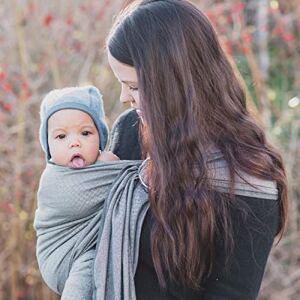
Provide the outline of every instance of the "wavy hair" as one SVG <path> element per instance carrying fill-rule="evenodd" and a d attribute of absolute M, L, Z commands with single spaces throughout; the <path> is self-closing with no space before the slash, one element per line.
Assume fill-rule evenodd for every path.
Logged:
<path fill-rule="evenodd" d="M 229 167 L 233 187 L 235 173 L 240 170 L 263 179 L 275 180 L 279 191 L 280 211 L 280 222 L 277 234 L 282 234 L 286 220 L 287 206 L 287 186 L 285 172 L 281 156 L 267 142 L 264 133 L 247 111 L 245 95 L 220 45 L 215 32 L 205 15 L 193 5 L 186 1 L 172 0 L 156 1 L 147 0 L 131 4 L 117 18 L 107 41 L 107 45 L 111 55 L 121 62 L 132 66 L 137 70 L 141 108 L 143 112 L 146 126 L 148 151 L 151 158 L 151 163 L 148 170 L 150 190 L 150 203 L 154 221 L 151 230 L 151 244 L 154 266 L 161 286 L 166 287 L 167 280 L 173 280 L 193 288 L 198 288 L 211 270 L 215 259 L 216 237 L 221 236 L 224 241 L 228 257 L 234 244 L 233 231 L 229 209 L 231 205 L 238 205 L 234 198 L 213 192 L 208 177 L 207 158 L 209 147 L 213 145 L 221 151 Z"/>

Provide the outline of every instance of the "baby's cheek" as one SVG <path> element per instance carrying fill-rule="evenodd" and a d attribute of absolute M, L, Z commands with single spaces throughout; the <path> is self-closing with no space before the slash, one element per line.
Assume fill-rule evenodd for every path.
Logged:
<path fill-rule="evenodd" d="M 99 158 L 100 153 L 99 152 L 99 148 L 93 147 L 94 148 L 90 150 L 89 154 L 86 155 L 86 158 L 88 162 L 88 164 L 92 164 L 96 162 Z"/>
<path fill-rule="evenodd" d="M 50 143 L 49 145 L 49 149 L 52 161 L 57 165 L 66 166 L 68 165 L 70 159 L 66 150 L 63 146 L 63 143 L 57 144 L 59 143 Z"/>

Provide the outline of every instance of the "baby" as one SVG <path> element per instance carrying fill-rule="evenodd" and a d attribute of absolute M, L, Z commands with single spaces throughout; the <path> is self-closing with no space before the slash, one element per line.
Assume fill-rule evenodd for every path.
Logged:
<path fill-rule="evenodd" d="M 74 87 L 54 90 L 47 94 L 42 103 L 41 108 L 41 116 L 40 139 L 41 145 L 46 154 L 46 159 L 58 165 L 74 168 L 81 168 L 94 163 L 98 160 L 106 161 L 115 160 L 119 158 L 112 153 L 103 151 L 107 142 L 108 132 L 103 107 L 102 98 L 96 87 L 89 86 L 87 87 Z"/>
<path fill-rule="evenodd" d="M 40 115 L 41 119 L 40 132 L 40 143 L 46 155 L 47 167 L 44 172 L 49 168 L 49 164 L 75 169 L 84 174 L 85 168 L 89 168 L 88 172 L 94 172 L 90 167 L 98 161 L 118 161 L 118 157 L 112 153 L 104 151 L 107 141 L 108 133 L 103 106 L 102 98 L 97 88 L 90 86 L 85 87 L 71 87 L 51 91 L 42 101 Z M 89 210 L 94 207 L 99 211 L 92 196 L 86 195 L 87 200 L 81 196 L 82 204 L 78 205 L 74 200 L 71 207 L 67 207 L 66 201 L 64 197 L 64 186 L 61 187 L 57 203 L 53 204 L 52 198 L 57 198 L 55 194 L 62 184 L 62 179 L 66 177 L 56 177 L 51 181 L 47 175 L 43 174 L 40 184 L 38 196 L 38 207 L 35 218 L 35 228 L 37 232 L 37 253 L 40 269 L 45 280 L 53 290 L 62 295 L 62 300 L 71 299 L 75 293 L 78 299 L 92 299 L 92 281 L 89 277 L 92 273 L 92 261 L 95 247 L 89 246 L 90 250 L 86 251 L 78 257 L 67 275 L 60 277 L 60 269 L 62 265 L 59 260 L 60 255 L 69 260 L 75 244 L 78 243 L 78 238 L 66 239 L 65 230 L 71 237 L 75 237 L 76 229 L 79 233 L 78 220 L 84 220 L 85 224 L 82 228 L 87 228 L 91 221 Z M 95 194 L 98 199 L 105 199 L 106 188 L 123 165 L 111 165 L 112 170 L 108 171 L 109 175 L 99 183 L 99 188 Z M 54 247 L 55 251 L 51 250 L 50 240 L 43 231 L 47 232 L 53 238 L 60 241 L 58 247 Z M 45 268 L 56 277 L 65 279 L 57 279 L 57 283 L 45 278 L 43 271 Z M 51 187 L 43 193 L 43 183 Z M 83 175 L 81 181 L 83 182 L 87 175 Z M 50 246 L 44 247 L 44 242 Z M 60 223 L 54 221 L 56 217 Z M 74 218 L 70 219 L 71 213 Z"/>

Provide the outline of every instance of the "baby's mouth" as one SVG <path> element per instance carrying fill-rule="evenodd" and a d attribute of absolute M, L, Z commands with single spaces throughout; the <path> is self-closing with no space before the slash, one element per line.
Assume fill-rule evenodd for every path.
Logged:
<path fill-rule="evenodd" d="M 70 163 L 72 168 L 83 168 L 85 165 L 85 160 L 81 154 L 74 154 L 71 159 L 71 163 Z"/>

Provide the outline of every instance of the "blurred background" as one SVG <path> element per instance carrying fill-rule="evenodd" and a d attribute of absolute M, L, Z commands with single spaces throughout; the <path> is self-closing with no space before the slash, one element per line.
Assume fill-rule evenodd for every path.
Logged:
<path fill-rule="evenodd" d="M 128 0 L 70 0 L 66 1 L 10 0 L 0 0 L 0 184 L 0 299 L 7 300 L 46 300 L 59 299 L 44 284 L 39 273 L 35 256 L 35 233 L 33 229 L 33 220 L 36 207 L 36 193 L 40 175 L 46 163 L 38 141 L 39 115 L 39 107 L 44 94 L 54 88 L 90 84 L 96 85 L 102 91 L 109 127 L 124 108 L 119 102 L 119 84 L 115 79 L 108 65 L 104 46 L 106 37 L 114 16 Z M 290 200 L 288 228 L 281 242 L 274 247 L 268 263 L 259 297 L 260 300 L 275 300 L 300 299 L 300 177 L 300 4 L 299 0 L 254 0 L 202 1 L 192 1 L 203 10 L 211 21 L 220 37 L 222 44 L 234 66 L 247 91 L 249 107 L 266 130 L 269 141 L 278 147 L 284 157 L 289 178 L 289 192 Z"/>

